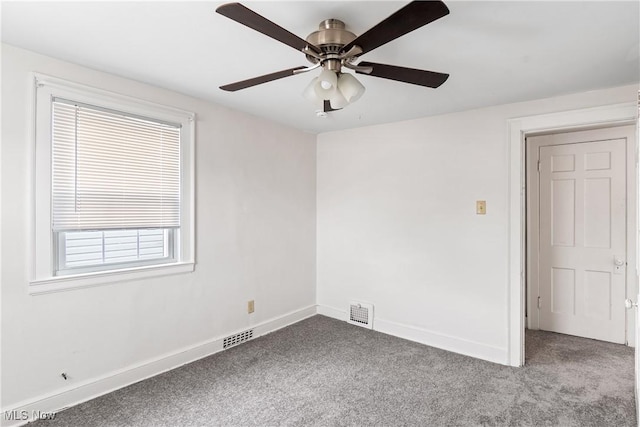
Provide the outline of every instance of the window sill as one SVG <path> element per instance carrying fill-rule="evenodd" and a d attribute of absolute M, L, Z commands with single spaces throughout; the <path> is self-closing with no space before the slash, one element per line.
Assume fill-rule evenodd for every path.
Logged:
<path fill-rule="evenodd" d="M 119 282 L 144 279 L 147 278 L 193 272 L 195 268 L 195 262 L 181 262 L 177 263 L 131 268 L 112 271 L 70 275 L 34 280 L 30 281 L 29 288 L 29 295 L 35 295 L 103 285 Z"/>

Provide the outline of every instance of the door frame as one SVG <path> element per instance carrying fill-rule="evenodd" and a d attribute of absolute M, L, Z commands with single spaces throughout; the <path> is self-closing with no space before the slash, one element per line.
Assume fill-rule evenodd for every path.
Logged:
<path fill-rule="evenodd" d="M 637 132 L 638 104 L 634 102 L 624 103 L 517 118 L 508 120 L 508 143 L 509 177 L 508 200 L 508 285 L 507 292 L 508 356 L 509 364 L 513 366 L 524 366 L 524 360 L 526 253 L 526 196 L 525 139 L 527 135 L 560 131 L 583 130 L 620 125 L 636 125 L 633 162 L 633 176 L 637 182 L 638 172 L 638 136 Z M 627 255 L 629 260 L 633 257 L 633 265 L 629 262 L 627 270 L 631 270 L 627 277 L 632 276 L 632 285 L 637 286 L 637 273 L 638 269 L 635 243 Z M 634 214 L 627 222 L 631 221 L 631 226 L 627 230 L 628 240 L 636 241 L 637 219 Z M 636 212 L 636 207 L 633 203 L 633 211 Z"/>

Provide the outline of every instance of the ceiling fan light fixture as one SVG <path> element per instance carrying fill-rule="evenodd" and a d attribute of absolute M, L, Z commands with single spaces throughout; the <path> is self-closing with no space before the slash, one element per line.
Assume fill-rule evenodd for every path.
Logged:
<path fill-rule="evenodd" d="M 364 86 L 352 75 L 347 73 L 335 73 L 330 70 L 323 70 L 319 76 L 312 79 L 302 93 L 303 97 L 318 107 L 322 110 L 328 104 L 332 110 L 343 109 L 351 103 L 356 101 L 361 97 L 365 90 Z M 323 76 L 328 84 L 323 87 Z M 335 77 L 335 83 L 332 82 Z M 329 89 L 325 89 L 328 85 Z"/>
<path fill-rule="evenodd" d="M 333 96 L 336 89 L 338 79 L 336 73 L 330 70 L 324 69 L 320 74 L 316 82 L 315 89 L 316 95 L 320 98 L 324 100 L 329 100 Z"/>
<path fill-rule="evenodd" d="M 339 91 L 348 103 L 352 103 L 356 101 L 363 95 L 365 91 L 365 87 L 351 74 L 347 73 L 342 73 L 339 78 L 337 84 Z"/>

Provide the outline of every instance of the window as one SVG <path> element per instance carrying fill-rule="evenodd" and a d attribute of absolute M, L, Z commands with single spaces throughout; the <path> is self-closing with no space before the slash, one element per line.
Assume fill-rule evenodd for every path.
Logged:
<path fill-rule="evenodd" d="M 174 230 L 180 226 L 180 126 L 132 116 L 122 112 L 110 111 L 59 98 L 52 98 L 52 227 L 54 239 L 58 240 L 56 275 L 111 269 L 119 264 L 123 266 L 174 262 L 173 251 L 169 244 L 173 239 Z"/>
<path fill-rule="evenodd" d="M 31 285 L 31 293 L 104 283 L 119 280 L 193 270 L 193 114 L 74 84 L 42 75 L 34 75 L 36 91 L 35 130 L 34 270 Z"/>

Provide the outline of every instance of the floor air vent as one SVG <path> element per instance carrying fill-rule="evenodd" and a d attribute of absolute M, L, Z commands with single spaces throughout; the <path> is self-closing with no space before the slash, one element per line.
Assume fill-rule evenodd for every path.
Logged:
<path fill-rule="evenodd" d="M 373 305 L 364 303 L 355 302 L 351 302 L 349 312 L 349 318 L 347 322 L 352 324 L 370 329 L 373 329 Z"/>
<path fill-rule="evenodd" d="M 247 341 L 253 338 L 253 331 L 252 329 L 224 338 L 223 343 L 223 349 L 225 349 L 239 344 Z"/>

